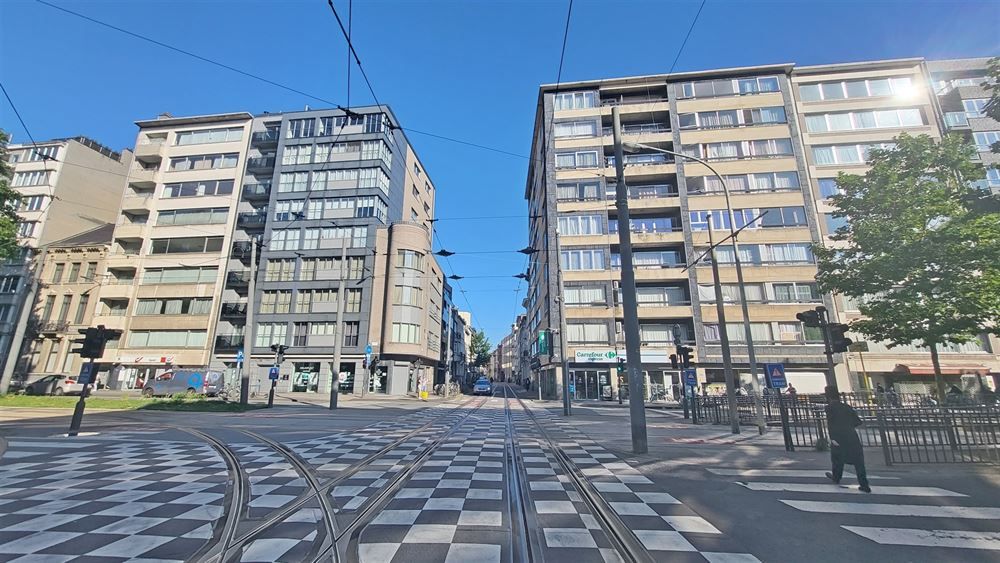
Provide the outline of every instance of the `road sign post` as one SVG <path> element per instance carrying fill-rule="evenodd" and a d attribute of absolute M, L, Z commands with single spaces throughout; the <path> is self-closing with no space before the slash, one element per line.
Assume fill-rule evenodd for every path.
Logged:
<path fill-rule="evenodd" d="M 683 382 L 682 383 L 685 391 L 685 395 L 690 397 L 687 402 L 691 402 L 691 419 L 694 424 L 698 424 L 697 405 L 697 373 L 695 368 L 687 368 L 682 371 Z M 687 405 L 685 405 L 685 417 L 687 417 Z"/>
<path fill-rule="evenodd" d="M 765 365 L 765 377 L 768 387 L 776 391 L 779 404 L 779 409 L 781 421 L 783 437 L 786 451 L 794 451 L 794 445 L 791 434 L 788 413 L 784 398 L 781 393 L 781 389 L 787 387 L 787 379 L 785 373 L 783 364 L 774 364 L 770 363 Z M 790 396 L 793 401 L 794 396 Z"/>
<path fill-rule="evenodd" d="M 271 382 L 268 399 L 267 407 L 272 408 L 276 388 L 276 384 L 279 377 L 280 369 L 278 366 L 272 366 L 269 370 L 268 377 Z"/>

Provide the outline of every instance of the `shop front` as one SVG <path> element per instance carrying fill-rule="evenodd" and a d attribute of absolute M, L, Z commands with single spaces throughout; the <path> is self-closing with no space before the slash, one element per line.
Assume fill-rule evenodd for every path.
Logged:
<path fill-rule="evenodd" d="M 168 370 L 183 367 L 174 364 L 175 356 L 118 356 L 114 365 L 108 372 L 107 388 L 117 390 L 141 390 L 147 381 Z"/>

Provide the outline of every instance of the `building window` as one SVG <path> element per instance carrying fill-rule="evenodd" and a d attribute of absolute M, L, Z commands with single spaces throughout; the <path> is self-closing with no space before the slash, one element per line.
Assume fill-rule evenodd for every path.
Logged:
<path fill-rule="evenodd" d="M 751 94 L 780 91 L 777 77 L 760 77 L 708 80 L 684 83 L 680 85 L 680 98 L 705 98 Z"/>
<path fill-rule="evenodd" d="M 169 168 L 172 171 L 204 170 L 211 169 L 219 169 L 234 168 L 237 166 L 239 155 L 238 153 L 196 155 L 171 158 Z"/>
<path fill-rule="evenodd" d="M 581 344 L 609 344 L 609 337 L 608 327 L 606 324 L 588 323 L 569 323 L 567 326 L 567 342 Z"/>
<path fill-rule="evenodd" d="M 580 152 L 558 153 L 555 156 L 556 168 L 594 168 L 598 167 L 598 155 L 597 151 L 578 151 Z"/>
<path fill-rule="evenodd" d="M 418 287 L 405 286 L 401 285 L 396 285 L 394 288 L 394 304 L 399 305 L 404 305 L 418 307 L 422 305 L 422 289 Z"/>
<path fill-rule="evenodd" d="M 670 268 L 683 266 L 682 252 L 678 250 L 666 250 L 662 251 L 649 251 L 635 252 L 633 255 L 633 264 L 634 268 L 643 269 L 651 269 Z M 618 252 L 611 255 L 611 268 L 617 270 L 621 268 L 621 260 Z"/>
<path fill-rule="evenodd" d="M 558 222 L 559 234 L 564 236 L 581 235 L 597 235 L 604 234 L 604 217 L 600 215 L 573 215 L 571 216 L 562 216 L 558 218 Z"/>
<path fill-rule="evenodd" d="M 41 195 L 34 195 L 32 196 L 26 196 L 21 198 L 19 207 L 17 208 L 21 211 L 31 212 L 32 211 L 41 211 L 47 200 L 47 196 Z"/>
<path fill-rule="evenodd" d="M 136 316 L 160 315 L 180 315 L 203 316 L 211 314 L 213 298 L 172 298 L 170 299 L 138 299 L 134 312 Z"/>
<path fill-rule="evenodd" d="M 598 286 L 584 286 L 568 287 L 564 288 L 565 302 L 567 306 L 607 306 L 606 287 L 602 285 Z"/>
<path fill-rule="evenodd" d="M 229 215 L 229 208 L 223 207 L 218 208 L 186 209 L 159 211 L 157 218 L 157 225 L 188 225 L 211 224 L 225 224 Z"/>
<path fill-rule="evenodd" d="M 281 173 L 279 177 L 278 193 L 303 192 L 309 190 L 308 176 L 308 172 L 294 172 L 290 173 Z"/>
<path fill-rule="evenodd" d="M 177 133 L 176 142 L 177 145 L 186 145 L 215 143 L 240 141 L 242 138 L 243 128 L 238 127 L 234 128 L 212 129 L 190 131 L 182 131 Z"/>
<path fill-rule="evenodd" d="M 128 346 L 132 348 L 195 348 L 204 347 L 206 342 L 206 331 L 202 330 L 154 330 L 150 331 L 130 331 L 128 338 Z"/>
<path fill-rule="evenodd" d="M 765 294 L 763 284 L 755 283 L 744 284 L 747 301 L 752 302 L 761 303 L 765 302 Z M 735 284 L 728 284 L 721 284 L 722 295 L 724 303 L 740 303 L 739 285 Z M 699 285 L 698 288 L 699 301 L 706 303 L 715 303 L 716 299 L 713 285 Z"/>
<path fill-rule="evenodd" d="M 812 147 L 813 156 L 816 166 L 845 165 L 858 165 L 865 164 L 869 158 L 871 150 L 876 149 L 888 150 L 895 147 L 895 143 L 879 143 L 875 144 L 855 145 L 832 145 L 816 146 Z"/>
<path fill-rule="evenodd" d="M 142 284 L 147 285 L 191 283 L 214 283 L 218 275 L 218 267 L 192 267 L 170 268 L 151 268 L 145 269 L 143 273 Z"/>
<path fill-rule="evenodd" d="M 557 187 L 557 199 L 560 201 L 593 201 L 602 199 L 601 186 L 600 182 L 579 182 L 568 184 L 559 184 Z"/>
<path fill-rule="evenodd" d="M 791 140 L 787 138 L 780 139 L 769 139 L 745 141 L 734 141 L 689 145 L 684 145 L 681 152 L 711 160 L 720 160 L 766 158 L 789 156 L 793 155 Z"/>
<path fill-rule="evenodd" d="M 63 298 L 58 319 L 59 322 L 64 322 L 68 319 L 72 301 L 72 295 L 68 294 L 63 296 Z"/>
<path fill-rule="evenodd" d="M 381 168 L 363 168 L 359 170 L 359 177 L 358 188 L 378 188 L 388 196 L 390 183 L 390 179 Z"/>
<path fill-rule="evenodd" d="M 89 304 L 90 294 L 82 294 L 77 306 L 77 310 L 74 319 L 74 324 L 83 324 L 86 317 L 87 308 Z"/>
<path fill-rule="evenodd" d="M 198 197 L 203 196 L 228 195 L 232 194 L 234 180 L 207 180 L 205 181 L 197 181 L 177 183 L 165 184 L 162 197 L 167 198 Z"/>
<path fill-rule="evenodd" d="M 814 259 L 811 243 L 780 243 L 776 244 L 740 244 L 740 259 L 743 264 L 790 264 L 813 263 Z M 720 264 L 731 264 L 735 262 L 735 257 L 732 246 L 718 246 L 716 254 Z"/>
<path fill-rule="evenodd" d="M 559 110 L 580 109 L 593 108 L 597 106 L 597 92 L 574 92 L 558 93 L 553 96 L 554 109 Z"/>
<path fill-rule="evenodd" d="M 405 323 L 394 323 L 392 325 L 392 342 L 396 343 L 417 344 L 420 342 L 420 325 Z"/>
<path fill-rule="evenodd" d="M 803 84 L 799 86 L 799 93 L 803 101 L 808 102 L 814 101 L 883 96 L 906 94 L 912 92 L 913 85 L 911 77 L 898 77 L 896 78 L 888 78 Z"/>
<path fill-rule="evenodd" d="M 987 182 L 988 186 L 992 187 L 996 187 L 1000 186 L 1000 168 L 989 168 L 986 170 L 987 174 Z"/>
<path fill-rule="evenodd" d="M 348 275 L 348 279 L 359 279 L 363 277 L 364 263 L 364 257 L 348 257 L 347 267 Z"/>
<path fill-rule="evenodd" d="M 766 124 L 780 124 L 787 123 L 785 111 L 782 106 L 736 110 L 725 110 L 690 113 L 683 113 L 678 115 L 680 129 L 731 128 L 735 127 Z"/>
<path fill-rule="evenodd" d="M 605 251 L 602 249 L 581 249 L 577 250 L 563 250 L 560 254 L 560 265 L 565 270 L 605 270 Z"/>
<path fill-rule="evenodd" d="M 398 250 L 397 254 L 396 265 L 397 268 L 405 268 L 423 271 L 422 264 L 423 254 L 410 250 Z"/>
<path fill-rule="evenodd" d="M 295 301 L 295 313 L 307 313 L 311 312 L 313 292 L 310 290 L 298 290 Z"/>
<path fill-rule="evenodd" d="M 54 284 L 62 283 L 65 266 L 65 263 L 57 263 L 54 267 L 53 274 L 50 281 Z"/>
<path fill-rule="evenodd" d="M 14 174 L 13 183 L 13 187 L 19 187 L 43 185 L 47 184 L 51 171 L 42 171 L 20 172 Z"/>
<path fill-rule="evenodd" d="M 770 323 L 758 323 L 750 322 L 751 333 L 751 337 L 755 343 L 773 343 L 772 328 Z M 731 342 L 746 342 L 746 335 L 743 323 L 726 323 L 726 330 L 728 337 Z M 704 324 L 704 335 L 707 342 L 720 342 L 719 326 L 716 322 L 715 324 Z"/>
<path fill-rule="evenodd" d="M 343 346 L 350 347 L 357 347 L 358 343 L 360 327 L 360 323 L 355 321 L 348 321 L 343 323 L 343 328 L 344 332 L 343 339 Z"/>
<path fill-rule="evenodd" d="M 223 237 L 185 237 L 165 239 L 153 239 L 150 248 L 150 254 L 204 253 L 217 252 L 222 250 Z"/>
<path fill-rule="evenodd" d="M 97 262 L 88 262 L 87 267 L 84 273 L 84 277 L 85 281 L 97 283 L 98 281 L 96 278 L 97 266 Z"/>
<path fill-rule="evenodd" d="M 289 120 L 286 138 L 302 138 L 313 137 L 315 132 L 315 119 L 311 118 L 306 119 Z"/>
<path fill-rule="evenodd" d="M 254 344 L 255 347 L 264 348 L 270 347 L 273 344 L 286 344 L 287 327 L 287 323 L 258 323 Z"/>
<path fill-rule="evenodd" d="M 757 223 L 749 228 L 756 228 L 758 225 L 763 228 L 784 227 L 798 227 L 807 225 L 807 221 L 804 207 L 800 206 L 792 206 L 790 207 L 766 208 L 758 208 L 737 210 L 738 214 L 741 210 L 744 215 L 744 224 L 757 215 L 764 214 Z M 737 215 L 737 229 L 744 226 Z"/>
<path fill-rule="evenodd" d="M 60 147 L 56 144 L 51 146 L 44 146 L 31 149 L 27 151 L 27 156 L 26 161 L 30 162 L 34 162 L 46 160 L 56 160 L 58 156 Z"/>
<path fill-rule="evenodd" d="M 989 131 L 985 132 L 973 132 L 976 146 L 979 151 L 989 151 L 994 143 L 1000 142 L 1000 131 Z"/>
<path fill-rule="evenodd" d="M 308 164 L 312 162 L 313 152 L 313 145 L 308 144 L 304 145 L 293 145 L 285 146 L 282 155 L 282 164 L 287 165 Z"/>
<path fill-rule="evenodd" d="M 82 264 L 78 262 L 75 262 L 71 264 L 67 279 L 67 283 L 76 283 L 78 282 Z"/>
<path fill-rule="evenodd" d="M 815 283 L 791 282 L 786 283 L 773 283 L 772 286 L 775 302 L 784 303 L 811 303 L 820 301 L 821 297 Z"/>
<path fill-rule="evenodd" d="M 291 346 L 296 347 L 303 347 L 307 345 L 307 337 L 309 330 L 309 323 L 303 322 L 295 322 L 293 325 L 293 337 Z"/>
<path fill-rule="evenodd" d="M 842 193 L 835 178 L 820 178 L 818 182 L 821 197 L 825 199 L 831 198 L 835 195 Z"/>
<path fill-rule="evenodd" d="M 807 115 L 805 119 L 807 132 L 815 133 L 872 129 L 909 127 L 926 125 L 926 120 L 921 110 L 916 108 L 832 113 Z"/>
<path fill-rule="evenodd" d="M 22 238 L 29 238 L 35 236 L 37 227 L 39 223 L 35 221 L 22 221 L 17 223 L 16 236 Z"/>
<path fill-rule="evenodd" d="M 52 314 L 54 309 L 56 296 L 50 295 L 46 297 L 42 313 L 40 319 L 47 322 L 51 320 Z M 3 310 L 9 310 L 11 306 L 9 305 L 2 305 L 5 309 Z M 7 319 L 4 317 L 0 317 L 0 322 Z"/>
<path fill-rule="evenodd" d="M 841 228 L 846 228 L 848 225 L 848 219 L 845 217 L 837 217 L 832 213 L 825 213 L 824 217 L 828 234 L 832 234 L 836 232 Z"/>
<path fill-rule="evenodd" d="M 361 311 L 362 289 L 349 288 L 346 291 L 345 313 L 358 313 Z"/>
<path fill-rule="evenodd" d="M 292 251 L 299 249 L 299 241 L 301 236 L 301 232 L 298 228 L 291 230 L 273 230 L 269 246 L 269 250 L 279 251 L 286 250 Z"/>
<path fill-rule="evenodd" d="M 0 276 L 0 293 L 15 293 L 18 289 L 20 282 L 20 277 L 8 275 L 9 276 Z"/>
<path fill-rule="evenodd" d="M 558 122 L 554 124 L 554 134 L 555 138 L 588 137 L 592 137 L 597 136 L 599 132 L 598 123 L 593 120 L 576 121 Z"/>

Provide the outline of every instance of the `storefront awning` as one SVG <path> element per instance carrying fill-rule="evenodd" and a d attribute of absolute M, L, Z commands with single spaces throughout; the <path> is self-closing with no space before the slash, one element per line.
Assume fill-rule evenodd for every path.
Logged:
<path fill-rule="evenodd" d="M 990 369 L 981 365 L 949 365 L 940 367 L 942 375 L 990 375 Z M 934 369 L 932 365 L 919 365 L 897 364 L 893 371 L 895 373 L 918 376 L 934 376 Z"/>

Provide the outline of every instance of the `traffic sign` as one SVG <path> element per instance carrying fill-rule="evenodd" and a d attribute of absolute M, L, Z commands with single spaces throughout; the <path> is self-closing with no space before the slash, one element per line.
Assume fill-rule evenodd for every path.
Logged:
<path fill-rule="evenodd" d="M 279 368 L 276 366 L 269 368 L 269 372 L 268 377 L 271 380 L 278 380 L 279 376 Z"/>
<path fill-rule="evenodd" d="M 684 380 L 686 386 L 697 386 L 697 378 L 696 369 L 691 368 L 683 370 Z"/>
<path fill-rule="evenodd" d="M 787 387 L 787 383 L 783 364 L 773 364 L 769 363 L 765 365 L 765 375 L 768 387 L 773 389 L 776 388 L 780 389 L 781 388 Z"/>
<path fill-rule="evenodd" d="M 89 384 L 93 382 L 95 364 L 89 362 L 82 365 L 79 375 L 77 379 L 78 383 L 85 385 Z"/>
<path fill-rule="evenodd" d="M 370 356 L 372 354 L 373 350 L 371 345 L 370 343 L 366 346 L 365 350 L 365 354 Z"/>
<path fill-rule="evenodd" d="M 236 362 L 240 362 L 244 361 L 244 351 L 241 349 L 239 349 L 236 354 Z"/>

